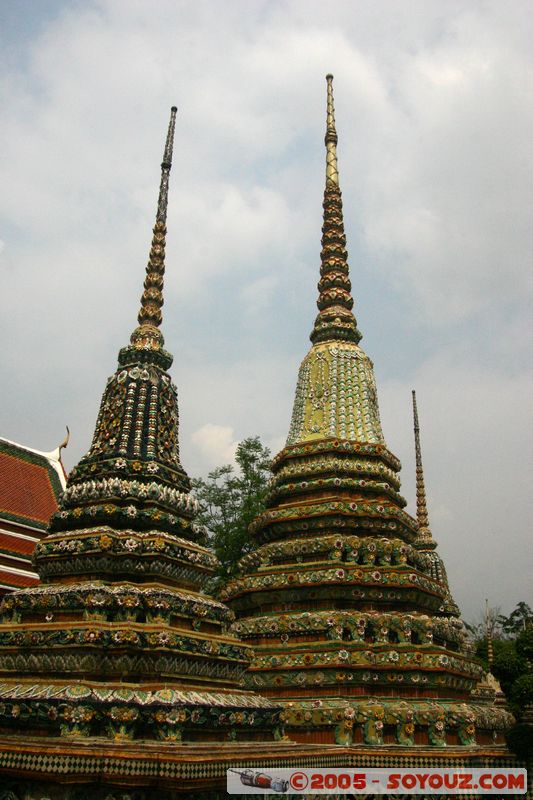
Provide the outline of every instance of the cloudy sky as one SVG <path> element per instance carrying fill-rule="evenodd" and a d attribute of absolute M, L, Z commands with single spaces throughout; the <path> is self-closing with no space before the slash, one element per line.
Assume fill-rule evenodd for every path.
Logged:
<path fill-rule="evenodd" d="M 324 179 L 325 73 L 334 72 L 340 172 L 356 311 L 365 351 L 374 359 L 385 438 L 403 463 L 403 491 L 414 512 L 414 469 L 410 389 L 417 390 L 431 523 L 448 568 L 452 590 L 467 619 L 476 616 L 486 597 L 508 614 L 521 599 L 530 602 L 531 425 L 527 409 L 533 383 L 527 360 L 531 289 L 532 81 L 532 6 L 525 0 L 351 0 L 157 0 L 0 0 L 1 121 L 0 125 L 1 435 L 43 450 L 54 449 L 69 424 L 73 436 L 64 460 L 69 469 L 88 448 L 103 386 L 134 326 L 155 212 L 160 164 L 170 105 L 179 105 L 168 224 L 166 297 L 163 329 L 180 397 L 182 462 L 192 476 L 231 460 L 236 442 L 255 433 L 276 452 L 282 447 L 288 429 L 298 366 L 309 346 L 319 266 L 321 203 Z"/>

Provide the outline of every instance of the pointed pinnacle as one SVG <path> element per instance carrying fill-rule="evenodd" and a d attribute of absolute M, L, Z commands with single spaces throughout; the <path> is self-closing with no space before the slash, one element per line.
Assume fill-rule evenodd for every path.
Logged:
<path fill-rule="evenodd" d="M 319 311 L 310 339 L 314 343 L 329 341 L 349 341 L 357 344 L 362 337 L 357 328 L 357 322 L 352 312 L 353 302 L 347 257 L 341 194 L 338 175 L 336 147 L 338 139 L 335 126 L 332 85 L 333 75 L 327 75 L 327 121 L 325 138 L 326 154 L 326 181 L 323 205 L 324 210 L 322 231 L 321 278 L 318 285 L 319 295 L 317 303 Z"/>
<path fill-rule="evenodd" d="M 161 165 L 162 172 L 160 186 L 156 220 L 161 222 L 166 223 L 168 199 L 168 178 L 172 164 L 173 145 L 177 107 L 173 106 L 171 109 L 171 116 L 168 129 L 163 158 Z"/>
<path fill-rule="evenodd" d="M 414 425 L 415 449 L 416 474 L 417 519 L 419 530 L 419 537 L 425 541 L 434 542 L 429 526 L 424 477 L 421 453 L 420 436 L 420 432 L 415 390 L 412 390 L 413 413 Z"/>
<path fill-rule="evenodd" d="M 156 217 L 148 263 L 146 269 L 146 274 L 138 319 L 139 325 L 132 334 L 131 344 L 140 349 L 159 349 L 163 344 L 163 338 L 159 329 L 162 319 L 163 294 L 166 225 L 168 198 L 169 176 L 172 163 L 172 158 L 175 123 L 177 109 L 174 105 L 171 110 L 171 114 L 161 168 L 161 176 Z"/>
<path fill-rule="evenodd" d="M 326 76 L 327 84 L 327 122 L 325 139 L 326 151 L 326 184 L 329 185 L 333 184 L 338 186 L 339 182 L 336 147 L 338 140 L 335 124 L 335 118 L 332 81 L 333 83 L 333 75 L 329 74 Z"/>

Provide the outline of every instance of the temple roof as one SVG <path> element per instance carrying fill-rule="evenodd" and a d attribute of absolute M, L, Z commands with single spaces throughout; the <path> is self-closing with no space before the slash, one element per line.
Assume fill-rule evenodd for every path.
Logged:
<path fill-rule="evenodd" d="M 60 447 L 48 454 L 0 437 L 0 591 L 35 585 L 38 579 L 31 563 L 31 558 L 36 544 L 45 532 L 49 518 L 57 510 L 59 501 L 66 485 L 66 475 L 60 457 Z"/>
<path fill-rule="evenodd" d="M 66 476 L 58 450 L 48 453 L 36 450 L 0 437 L 0 517 L 45 531 L 50 515 L 57 509 L 58 500 L 66 485 Z"/>

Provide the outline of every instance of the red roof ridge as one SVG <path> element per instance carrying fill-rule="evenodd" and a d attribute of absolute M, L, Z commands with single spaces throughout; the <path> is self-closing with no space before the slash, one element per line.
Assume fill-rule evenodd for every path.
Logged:
<path fill-rule="evenodd" d="M 67 475 L 61 457 L 61 445 L 56 448 L 52 451 L 47 452 L 38 450 L 8 439 L 5 437 L 0 437 L 0 441 L 23 450 L 40 456 L 46 459 L 57 474 L 63 491 L 66 487 Z"/>

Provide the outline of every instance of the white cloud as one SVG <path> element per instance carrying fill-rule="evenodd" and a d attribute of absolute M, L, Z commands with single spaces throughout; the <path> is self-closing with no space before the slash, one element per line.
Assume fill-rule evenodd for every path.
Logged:
<path fill-rule="evenodd" d="M 531 291 L 531 280 L 527 266 L 531 249 L 530 216 L 531 150 L 528 142 L 533 116 L 528 98 L 531 86 L 523 53 L 515 47 L 516 29 L 511 42 L 508 29 L 498 30 L 491 15 L 458 14 L 452 35 L 427 44 L 405 62 L 395 81 L 402 101 L 389 106 L 395 117 L 393 130 L 378 136 L 376 158 L 380 152 L 390 152 L 381 166 L 374 162 L 364 215 L 369 246 L 377 251 L 399 257 L 399 273 L 433 324 L 447 324 L 499 303 L 511 302 L 518 292 Z M 397 165 L 390 171 L 391 155 Z"/>
<path fill-rule="evenodd" d="M 238 443 L 234 437 L 234 429 L 229 426 L 218 425 L 211 423 L 207 423 L 192 434 L 191 438 L 194 444 L 199 448 L 207 463 L 212 468 L 229 463 L 234 463 L 235 453 Z"/>
<path fill-rule="evenodd" d="M 254 318 L 261 313 L 268 310 L 275 289 L 279 281 L 273 276 L 263 276 L 244 286 L 241 292 L 243 312 Z"/>

